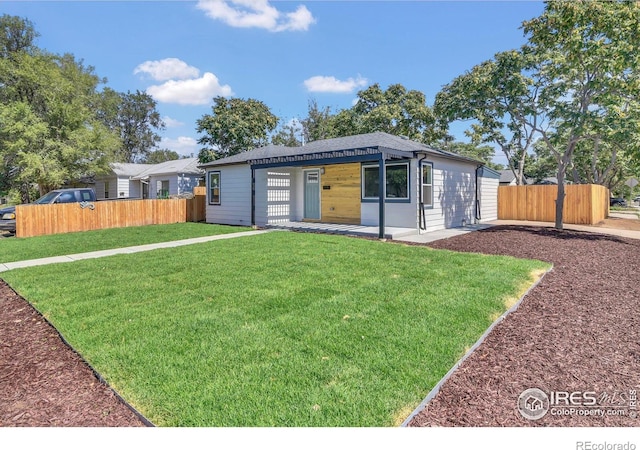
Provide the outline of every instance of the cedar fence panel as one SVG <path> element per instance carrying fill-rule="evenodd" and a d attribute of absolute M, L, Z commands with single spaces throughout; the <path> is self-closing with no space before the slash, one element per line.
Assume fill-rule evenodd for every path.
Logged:
<path fill-rule="evenodd" d="M 498 218 L 505 220 L 517 220 L 555 222 L 555 209 L 557 194 L 557 185 L 528 185 L 526 186 L 499 186 L 498 191 Z M 609 192 L 606 187 L 599 185 L 583 184 L 585 185 L 565 185 L 564 215 L 563 219 L 564 223 L 594 225 L 609 216 Z"/>
<path fill-rule="evenodd" d="M 192 222 L 200 222 L 206 220 L 206 186 L 194 187 L 194 197 L 187 200 L 187 221 Z"/>
<path fill-rule="evenodd" d="M 17 205 L 16 210 L 16 237 L 24 237 L 112 228 L 161 224 L 180 223 L 188 221 L 201 221 L 205 219 L 205 188 L 196 188 L 194 199 L 128 200 L 100 201 L 87 204 L 74 203 L 46 205 Z"/>

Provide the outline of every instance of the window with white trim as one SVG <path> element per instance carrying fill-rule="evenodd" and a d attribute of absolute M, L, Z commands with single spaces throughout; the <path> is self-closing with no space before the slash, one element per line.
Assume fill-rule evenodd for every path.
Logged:
<path fill-rule="evenodd" d="M 109 181 L 105 181 L 104 184 L 104 198 L 107 199 L 109 198 Z"/>
<path fill-rule="evenodd" d="M 409 200 L 409 162 L 393 163 L 385 165 L 386 195 L 387 200 Z M 378 199 L 379 187 L 379 165 L 362 165 L 362 199 Z"/>
<path fill-rule="evenodd" d="M 422 180 L 422 202 L 425 207 L 433 207 L 433 163 L 423 163 L 422 168 L 422 172 L 421 176 Z"/>
<path fill-rule="evenodd" d="M 221 205 L 221 194 L 220 190 L 221 180 L 221 175 L 220 171 L 213 171 L 209 173 L 208 185 L 209 187 L 209 204 L 214 205 Z"/>

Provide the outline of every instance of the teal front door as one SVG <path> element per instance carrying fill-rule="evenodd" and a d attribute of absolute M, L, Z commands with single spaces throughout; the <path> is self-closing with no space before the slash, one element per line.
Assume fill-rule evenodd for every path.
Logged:
<path fill-rule="evenodd" d="M 320 175 L 319 170 L 310 170 L 304 172 L 304 219 L 320 220 Z"/>

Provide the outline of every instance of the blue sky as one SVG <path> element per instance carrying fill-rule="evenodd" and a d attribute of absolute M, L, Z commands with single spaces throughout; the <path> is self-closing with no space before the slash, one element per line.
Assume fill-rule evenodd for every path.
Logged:
<path fill-rule="evenodd" d="M 525 42 L 520 23 L 543 13 L 544 3 L 531 1 L 321 1 L 201 0 L 197 1 L 7 1 L 0 3 L 0 12 L 31 19 L 40 35 L 37 45 L 55 53 L 72 53 L 108 80 L 107 86 L 121 92 L 141 90 L 153 96 L 167 125 L 161 145 L 186 155 L 198 153 L 196 119 L 211 111 L 212 97 L 219 95 L 260 99 L 284 122 L 306 116 L 308 100 L 315 99 L 321 107 L 328 106 L 335 110 L 350 107 L 358 91 L 378 82 L 383 88 L 395 83 L 424 92 L 430 106 L 442 85 L 498 52 L 518 47 Z M 450 131 L 460 140 L 467 141 L 464 135 L 466 124 L 456 124 Z M 504 164 L 504 158 L 497 154 L 495 160 Z"/>

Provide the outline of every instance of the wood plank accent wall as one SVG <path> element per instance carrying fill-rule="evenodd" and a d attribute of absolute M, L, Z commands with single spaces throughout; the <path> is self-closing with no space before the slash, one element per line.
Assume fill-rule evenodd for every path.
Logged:
<path fill-rule="evenodd" d="M 499 186 L 498 191 L 498 219 L 509 220 L 541 221 L 546 222 L 555 222 L 555 203 L 557 196 L 557 185 L 528 185 L 526 186 Z M 565 185 L 564 216 L 564 223 L 594 225 L 609 216 L 609 191 L 606 187 L 599 185 L 587 184 L 583 185 Z"/>
<path fill-rule="evenodd" d="M 325 174 L 321 174 L 321 221 L 328 223 L 354 224 L 359 225 L 361 222 L 361 167 L 360 163 L 349 163 L 345 164 L 339 164 L 322 166 Z M 330 189 L 324 189 L 324 186 L 330 186 Z"/>
<path fill-rule="evenodd" d="M 82 208 L 80 203 L 76 203 L 45 205 L 17 205 L 16 210 L 16 237 L 29 237 L 52 234 L 134 226 L 175 223 L 205 220 L 206 188 L 196 188 L 194 199 L 130 200 L 100 201 L 92 203 L 93 209 L 89 207 Z"/>

